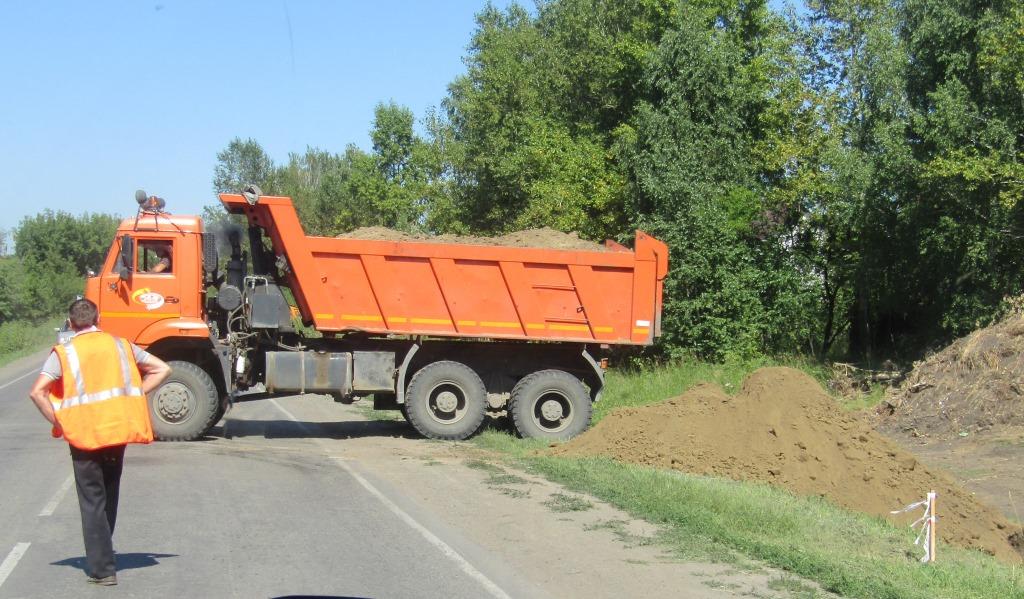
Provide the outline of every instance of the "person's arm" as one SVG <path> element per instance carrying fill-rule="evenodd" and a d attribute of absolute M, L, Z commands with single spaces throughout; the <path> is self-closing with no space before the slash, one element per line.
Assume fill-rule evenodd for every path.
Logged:
<path fill-rule="evenodd" d="M 165 258 L 157 262 L 148 272 L 153 273 L 162 273 L 168 270 L 169 266 L 169 260 Z"/>
<path fill-rule="evenodd" d="M 46 374 L 40 374 L 37 378 L 29 394 L 31 399 L 39 411 L 47 421 L 53 425 L 55 437 L 59 430 L 60 426 L 56 419 L 51 401 L 49 397 L 49 391 L 55 380 Z"/>
<path fill-rule="evenodd" d="M 142 390 L 144 394 L 148 394 L 160 385 L 171 373 L 171 369 L 168 364 L 151 354 L 147 354 L 144 360 L 137 363 L 139 370 L 142 375 Z"/>

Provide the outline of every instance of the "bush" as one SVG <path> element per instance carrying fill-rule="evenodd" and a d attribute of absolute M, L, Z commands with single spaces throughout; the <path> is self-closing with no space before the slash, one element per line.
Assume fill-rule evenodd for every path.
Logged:
<path fill-rule="evenodd" d="M 39 321 L 19 320 L 8 321 L 0 324 L 0 366 L 17 358 L 44 347 L 55 342 L 54 328 L 60 325 L 63 319 L 61 316 Z"/>

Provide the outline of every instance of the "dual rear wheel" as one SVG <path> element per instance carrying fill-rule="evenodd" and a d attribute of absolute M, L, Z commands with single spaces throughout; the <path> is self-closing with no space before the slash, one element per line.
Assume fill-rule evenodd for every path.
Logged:
<path fill-rule="evenodd" d="M 512 390 L 508 411 L 516 430 L 522 437 L 561 440 L 569 439 L 583 432 L 590 423 L 592 405 L 589 393 L 577 377 L 560 370 L 550 369 L 535 372 L 521 379 Z"/>
<path fill-rule="evenodd" d="M 418 432 L 429 438 L 452 440 L 466 439 L 476 433 L 484 421 L 487 408 L 487 390 L 479 376 L 469 366 L 453 361 L 439 361 L 422 368 L 413 377 L 408 387 L 403 414 Z M 591 413 L 591 400 L 586 388 L 575 376 L 560 370 L 550 369 L 531 373 L 518 382 L 512 391 L 507 410 L 516 430 L 522 437 L 558 440 L 571 438 L 584 431 L 589 424 Z"/>

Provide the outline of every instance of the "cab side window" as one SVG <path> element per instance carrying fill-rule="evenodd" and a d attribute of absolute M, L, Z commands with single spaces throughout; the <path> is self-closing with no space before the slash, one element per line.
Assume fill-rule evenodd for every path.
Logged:
<path fill-rule="evenodd" d="M 137 258 L 136 272 L 154 274 L 158 273 L 169 274 L 173 272 L 172 266 L 173 244 L 171 240 L 140 240 L 137 245 L 136 260 Z"/>

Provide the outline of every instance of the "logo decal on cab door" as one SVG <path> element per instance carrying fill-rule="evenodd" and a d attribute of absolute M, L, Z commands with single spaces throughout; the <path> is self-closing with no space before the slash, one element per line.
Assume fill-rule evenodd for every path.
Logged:
<path fill-rule="evenodd" d="M 131 297 L 132 301 L 146 306 L 146 310 L 154 310 L 159 308 L 165 304 L 165 298 L 159 292 L 152 291 L 148 288 L 143 288 L 132 293 Z"/>

